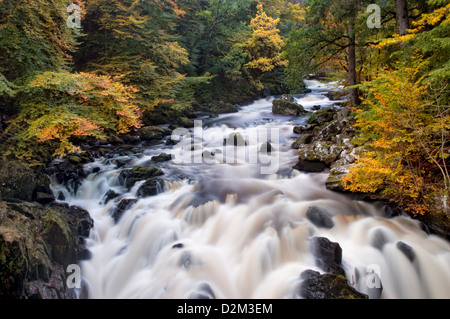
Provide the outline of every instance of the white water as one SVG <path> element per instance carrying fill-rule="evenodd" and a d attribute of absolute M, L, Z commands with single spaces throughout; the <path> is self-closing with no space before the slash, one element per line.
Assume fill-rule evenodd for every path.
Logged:
<path fill-rule="evenodd" d="M 374 296 L 369 281 L 373 268 L 380 275 L 383 288 L 381 298 L 450 298 L 450 245 L 447 241 L 425 233 L 417 222 L 403 216 L 385 220 L 383 207 L 357 201 L 327 190 L 324 185 L 326 174 L 306 174 L 291 170 L 296 162 L 297 153 L 289 147 L 297 136 L 292 133 L 293 126 L 302 123 L 304 119 L 275 116 L 271 113 L 271 98 L 242 108 L 239 114 L 223 115 L 215 119 L 204 119 L 204 146 L 209 150 L 220 149 L 222 141 L 235 127 L 244 137 L 273 128 L 280 128 L 279 138 L 271 141 L 273 149 L 271 154 L 259 157 L 258 163 L 249 164 L 245 161 L 258 145 L 250 145 L 245 156 L 233 163 L 225 157 L 216 156 L 214 163 L 193 164 L 169 162 L 157 165 L 165 172 L 165 190 L 156 196 L 141 199 L 128 210 L 116 225 L 110 215 L 110 211 L 122 198 L 135 198 L 140 182 L 128 193 L 119 180 L 119 171 L 143 164 L 162 152 L 170 153 L 173 148 L 163 145 L 152 146 L 142 154 L 123 158 L 129 160 L 127 165 L 118 169 L 104 158 L 87 165 L 86 170 L 99 165 L 100 172 L 90 175 L 75 194 L 59 185 L 52 185 L 55 192 L 63 192 L 68 203 L 86 208 L 96 223 L 88 241 L 93 258 L 82 263 L 82 274 L 91 298 L 193 298 L 213 293 L 216 298 L 299 298 L 300 273 L 308 269 L 324 272 L 317 267 L 307 241 L 314 236 L 324 237 L 339 243 L 343 251 L 343 266 L 350 283 L 360 291 Z M 335 225 L 332 229 L 317 228 L 305 216 L 309 206 L 320 206 L 332 214 Z M 327 107 L 333 103 L 316 91 L 322 89 L 320 82 L 306 83 L 313 89 L 312 93 L 297 100 Z M 415 256 L 412 263 L 397 246 L 400 241 L 412 247 Z M 269 175 L 261 174 L 261 167 L 279 163 L 278 173 Z M 105 205 L 102 198 L 111 189 L 122 195 Z M 221 150 L 228 155 L 227 148 Z"/>

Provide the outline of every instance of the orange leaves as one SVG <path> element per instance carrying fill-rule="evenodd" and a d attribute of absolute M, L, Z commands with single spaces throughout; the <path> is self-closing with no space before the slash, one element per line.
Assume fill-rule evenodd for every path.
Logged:
<path fill-rule="evenodd" d="M 99 138 L 110 132 L 124 133 L 134 128 L 139 128 L 141 124 L 140 119 L 143 112 L 132 102 L 137 89 L 122 84 L 109 77 L 83 73 L 74 74 L 66 72 L 47 72 L 35 77 L 29 86 L 32 91 L 29 98 L 29 103 L 23 106 L 23 110 L 15 121 L 15 125 L 22 125 L 19 123 L 27 122 L 25 138 L 34 138 L 40 142 L 51 141 L 57 141 L 59 145 L 54 155 L 62 155 L 79 149 L 71 143 L 71 136 L 89 136 Z"/>

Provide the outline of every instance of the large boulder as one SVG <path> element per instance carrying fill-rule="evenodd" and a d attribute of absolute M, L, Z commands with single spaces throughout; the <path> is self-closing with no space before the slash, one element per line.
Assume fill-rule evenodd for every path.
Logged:
<path fill-rule="evenodd" d="M 125 170 L 121 172 L 121 177 L 125 179 L 126 181 L 126 185 L 130 190 L 138 181 L 142 181 L 146 180 L 163 175 L 164 175 L 163 171 L 159 168 L 151 167 L 136 166 L 129 170 Z"/>
<path fill-rule="evenodd" d="M 15 203 L 0 202 L 0 298 L 76 298 L 75 293 L 67 288 L 64 283 L 67 277 L 65 270 L 68 265 L 75 264 L 84 259 L 89 258 L 89 252 L 86 247 L 85 240 L 93 226 L 93 221 L 90 217 L 88 212 L 80 208 L 54 204 L 44 206 L 38 203 L 21 202 Z"/>
<path fill-rule="evenodd" d="M 15 201 L 19 200 L 30 201 L 35 201 L 44 204 L 52 203 L 55 199 L 50 186 L 50 180 L 41 167 L 31 167 L 21 161 L 13 160 L 2 163 L 0 167 L 0 200 L 4 200 Z"/>
<path fill-rule="evenodd" d="M 302 281 L 298 292 L 300 296 L 306 299 L 368 299 L 368 296 L 359 292 L 348 284 L 347 280 L 343 275 L 329 274 L 321 274 L 315 271 L 307 270 L 301 274 L 300 278 Z"/>
<path fill-rule="evenodd" d="M 345 272 L 342 268 L 342 249 L 338 243 L 332 242 L 328 239 L 323 237 L 313 237 L 310 241 L 310 248 L 312 255 L 316 257 L 316 265 L 328 273 L 333 273 L 337 275 L 341 275 L 345 276 Z"/>
<path fill-rule="evenodd" d="M 281 99 L 278 99 L 273 101 L 272 112 L 275 114 L 290 116 L 300 116 L 298 115 L 309 113 L 299 104 L 295 103 L 293 97 L 288 95 L 284 95 Z"/>

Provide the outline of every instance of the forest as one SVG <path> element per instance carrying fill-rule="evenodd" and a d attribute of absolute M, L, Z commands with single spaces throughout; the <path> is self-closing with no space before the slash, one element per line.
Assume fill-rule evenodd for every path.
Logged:
<path fill-rule="evenodd" d="M 429 214 L 436 199 L 442 200 L 446 209 L 450 185 L 448 161 L 450 146 L 449 80 L 450 76 L 450 2 L 446 0 L 344 0 L 340 1 L 324 0 L 81 0 L 0 0 L 0 152 L 3 163 L 15 158 L 32 167 L 45 165 L 53 158 L 83 151 L 80 142 L 86 139 L 105 139 L 150 125 L 169 123 L 182 126 L 187 117 L 197 111 L 245 104 L 261 96 L 303 93 L 305 88 L 304 80 L 313 77 L 342 82 L 356 123 L 357 136 L 352 142 L 364 149 L 345 181 L 346 189 L 353 192 L 382 193 L 415 215 Z"/>

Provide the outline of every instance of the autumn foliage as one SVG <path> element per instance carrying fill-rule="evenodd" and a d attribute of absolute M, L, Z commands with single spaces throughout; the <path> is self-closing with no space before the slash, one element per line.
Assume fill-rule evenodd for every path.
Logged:
<path fill-rule="evenodd" d="M 414 67 L 400 64 L 394 69 L 385 69 L 372 81 L 361 86 L 368 93 L 361 107 L 356 110 L 357 127 L 360 133 L 359 143 L 364 144 L 362 153 L 356 164 L 344 179 L 344 184 L 349 191 L 356 192 L 379 193 L 390 198 L 401 206 L 415 214 L 425 214 L 428 210 L 428 203 L 434 196 L 448 194 L 450 183 L 446 162 L 450 148 L 449 141 L 450 116 L 448 105 L 438 105 L 439 97 L 432 94 L 442 94 L 445 88 L 434 90 L 430 83 L 420 76 L 424 63 L 416 62 Z"/>
<path fill-rule="evenodd" d="M 136 89 L 124 85 L 108 77 L 82 73 L 56 72 L 46 72 L 39 75 L 29 84 L 28 89 L 22 98 L 22 110 L 8 128 L 8 131 L 14 131 L 18 132 L 15 138 L 19 144 L 24 144 L 24 151 L 20 153 L 22 157 L 32 159 L 31 149 L 26 151 L 25 143 L 34 140 L 41 142 L 56 140 L 57 144 L 54 155 L 61 156 L 70 152 L 80 151 L 80 149 L 71 142 L 71 137 L 78 136 L 89 136 L 99 138 L 105 137 L 109 133 L 124 133 L 130 130 L 141 126 L 140 120 L 141 112 L 133 102 Z"/>

